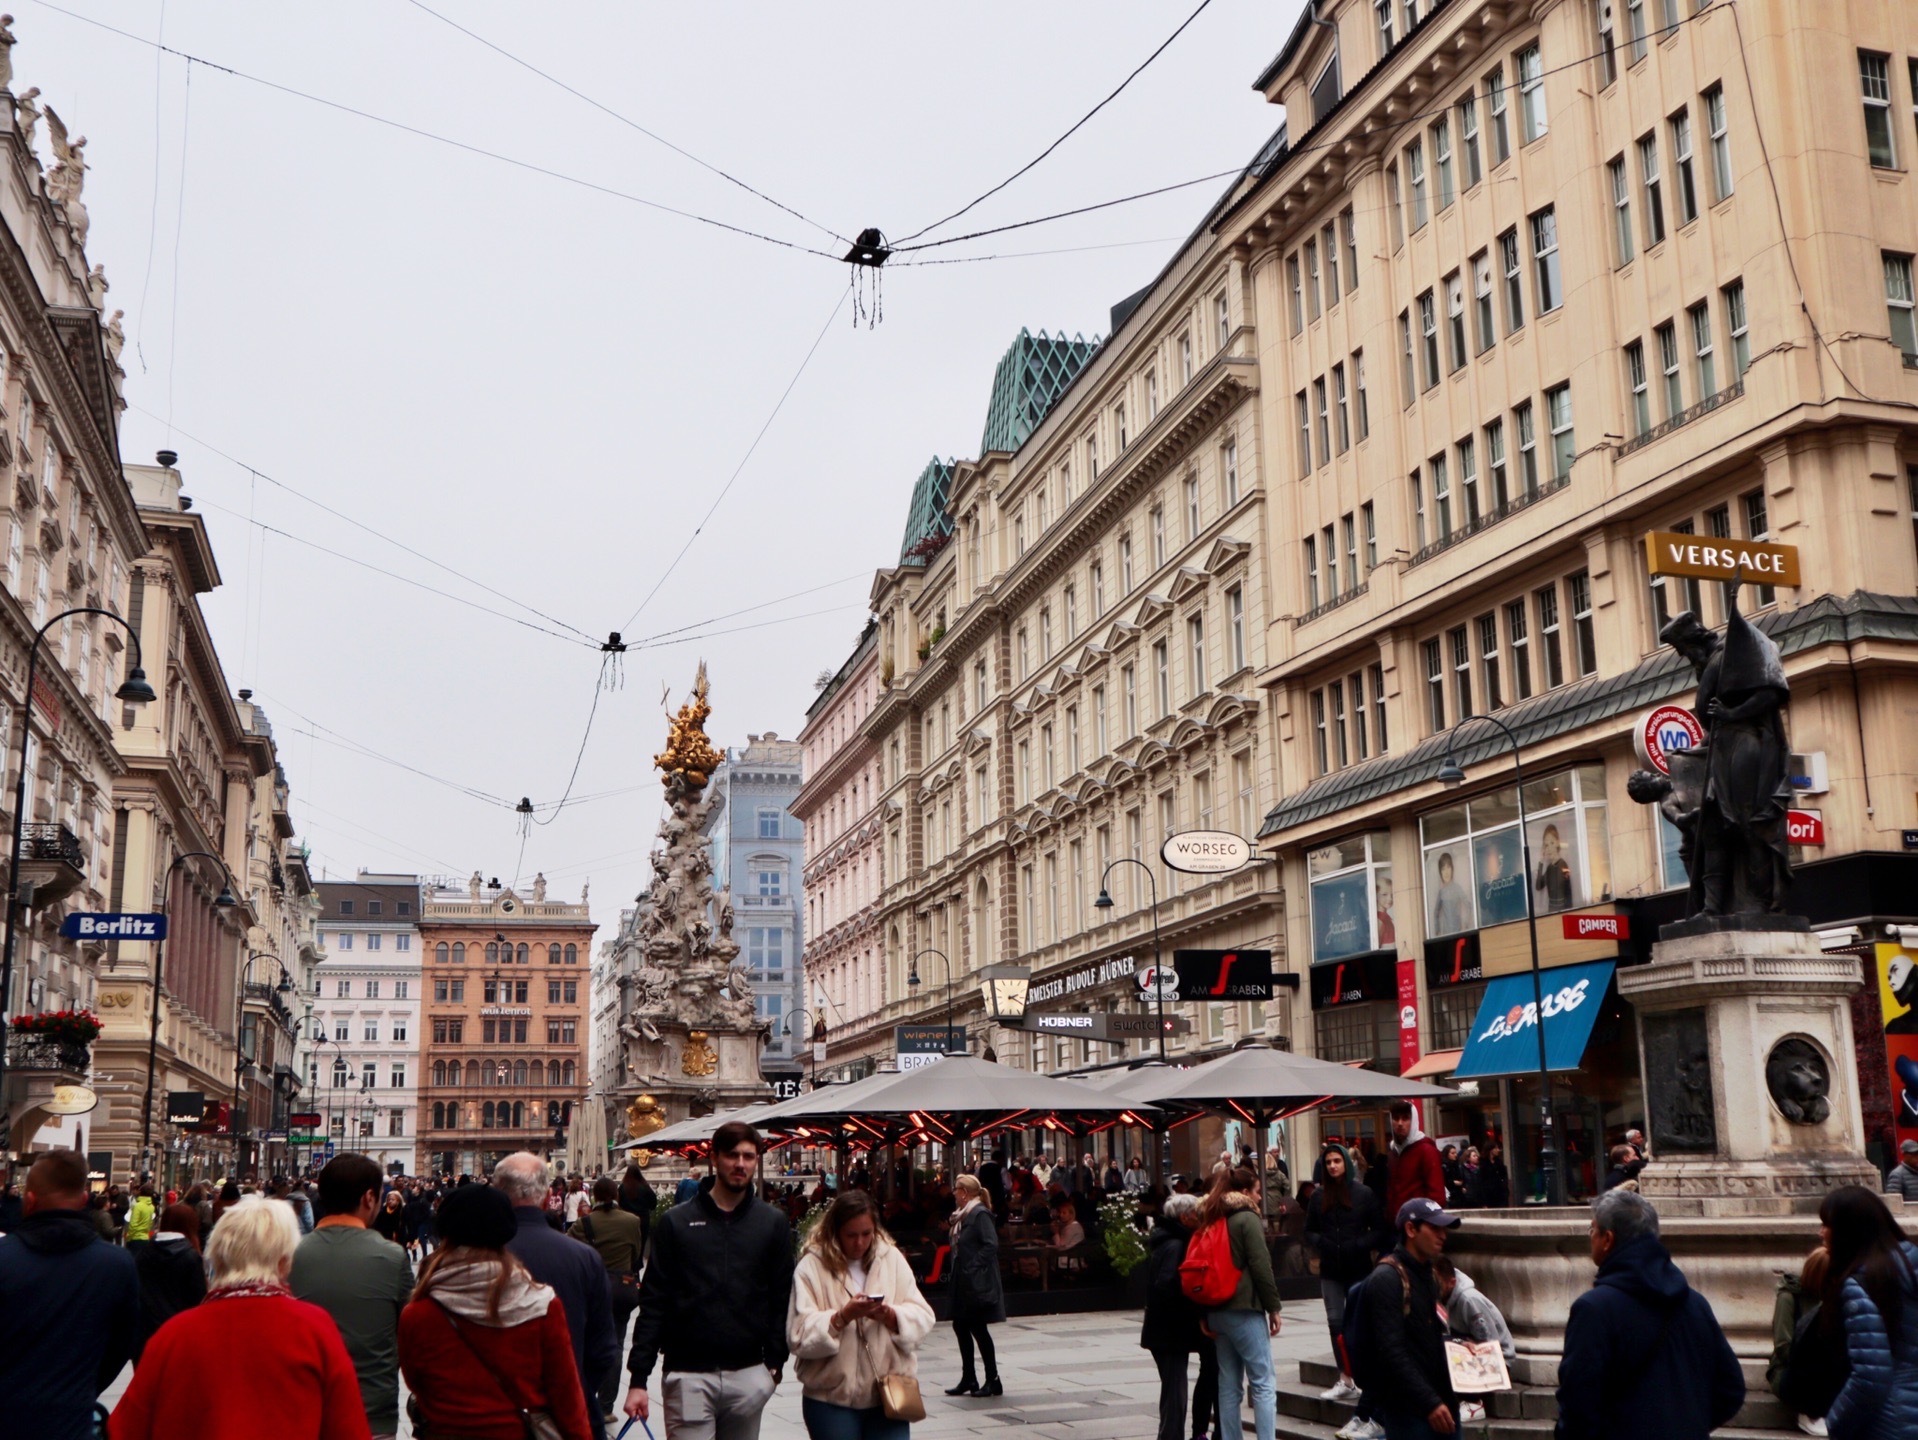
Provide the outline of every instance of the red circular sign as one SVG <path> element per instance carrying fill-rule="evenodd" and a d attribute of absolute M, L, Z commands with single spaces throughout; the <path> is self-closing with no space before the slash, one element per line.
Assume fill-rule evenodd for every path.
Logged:
<path fill-rule="evenodd" d="M 1693 712 L 1681 706 L 1663 705 L 1653 709 L 1643 716 L 1634 731 L 1634 740 L 1639 755 L 1644 762 L 1665 774 L 1670 774 L 1669 756 L 1673 753 L 1699 748 L 1705 741 L 1704 729 Z"/>

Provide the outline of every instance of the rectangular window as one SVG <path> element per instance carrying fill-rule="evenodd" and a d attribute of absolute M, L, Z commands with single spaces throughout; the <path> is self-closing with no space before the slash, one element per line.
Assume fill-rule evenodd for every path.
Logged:
<path fill-rule="evenodd" d="M 1515 58 L 1520 101 L 1522 143 L 1528 144 L 1544 136 L 1549 128 L 1543 85 L 1543 70 L 1540 46 L 1535 43 L 1520 51 Z"/>
<path fill-rule="evenodd" d="M 1455 199 L 1453 157 L 1449 119 L 1442 117 L 1430 127 L 1437 184 L 1437 209 L 1441 212 L 1448 208 Z"/>
<path fill-rule="evenodd" d="M 1529 641 L 1528 620 L 1525 602 L 1521 599 L 1507 604 L 1505 610 L 1511 677 L 1516 698 L 1521 701 L 1530 697 L 1532 693 L 1531 675 L 1529 659 Z"/>
<path fill-rule="evenodd" d="M 1287 259 L 1287 272 L 1290 291 L 1290 305 L 1291 333 L 1296 336 L 1302 331 L 1304 324 L 1303 273 L 1300 258 L 1295 255 Z"/>
<path fill-rule="evenodd" d="M 1295 411 L 1297 423 L 1298 459 L 1298 475 L 1302 478 L 1309 476 L 1312 470 L 1310 405 L 1307 392 L 1303 389 L 1295 395 Z"/>
<path fill-rule="evenodd" d="M 1537 312 L 1542 315 L 1559 308 L 1563 300 L 1554 207 L 1548 207 L 1530 216 L 1535 272 L 1535 300 Z"/>
<path fill-rule="evenodd" d="M 1540 482 L 1533 409 L 1531 402 L 1527 401 L 1514 408 L 1513 413 L 1517 441 L 1520 477 L 1523 494 L 1528 498 L 1537 496 Z"/>
<path fill-rule="evenodd" d="M 1629 183 L 1624 155 L 1620 155 L 1607 164 L 1614 211 L 1614 238 L 1616 266 L 1623 267 L 1635 258 L 1635 239 L 1631 221 Z"/>
<path fill-rule="evenodd" d="M 1702 97 L 1707 124 L 1713 184 L 1712 198 L 1714 203 L 1728 199 L 1734 192 L 1734 179 L 1730 154 L 1727 115 L 1722 85 L 1715 85 L 1703 93 Z"/>
<path fill-rule="evenodd" d="M 1316 428 L 1318 463 L 1324 466 L 1331 457 L 1328 392 L 1326 380 L 1322 377 L 1313 381 L 1313 394 L 1316 417 Z"/>
<path fill-rule="evenodd" d="M 1495 345 L 1497 334 L 1494 312 L 1494 286 L 1492 264 L 1489 251 L 1480 251 L 1471 261 L 1474 292 L 1474 311 L 1477 353 L 1482 354 Z"/>
<path fill-rule="evenodd" d="M 1119 543 L 1120 572 L 1121 594 L 1129 594 L 1134 584 L 1132 543 L 1129 535 L 1123 535 Z"/>
<path fill-rule="evenodd" d="M 1158 718 L 1164 718 L 1171 713 L 1169 670 L 1169 642 L 1162 640 L 1154 645 L 1153 652 L 1155 687 Z"/>
<path fill-rule="evenodd" d="M 1457 108 L 1464 186 L 1468 191 L 1482 180 L 1482 159 L 1478 123 L 1478 113 L 1476 95 L 1469 91 L 1458 103 Z"/>
<path fill-rule="evenodd" d="M 1440 377 L 1436 298 L 1433 291 L 1427 290 L 1420 295 L 1417 302 L 1419 315 L 1423 388 L 1428 390 L 1437 385 Z"/>
<path fill-rule="evenodd" d="M 1768 509 L 1766 493 L 1761 488 L 1742 496 L 1747 538 L 1754 541 L 1769 541 Z M 1768 606 L 1775 602 L 1775 588 L 1769 585 L 1756 586 L 1759 606 Z"/>
<path fill-rule="evenodd" d="M 1750 346 L 1744 287 L 1741 278 L 1721 289 L 1727 333 L 1730 341 L 1735 383 L 1742 383 L 1751 361 Z"/>
<path fill-rule="evenodd" d="M 1363 351 L 1355 351 L 1352 357 L 1356 406 L 1357 436 L 1360 441 L 1369 437 L 1369 407 Z"/>
<path fill-rule="evenodd" d="M 1423 642 L 1429 729 L 1432 734 L 1442 733 L 1446 727 L 1446 716 L 1443 655 L 1440 640 L 1433 638 Z"/>
<path fill-rule="evenodd" d="M 1327 689 L 1331 713 L 1330 720 L 1335 760 L 1338 768 L 1344 768 L 1351 762 L 1346 725 L 1346 701 L 1342 682 L 1332 681 Z"/>
<path fill-rule="evenodd" d="M 1122 668 L 1122 695 L 1123 717 L 1126 735 L 1130 736 L 1138 734 L 1138 720 L 1135 666 L 1128 665 Z"/>
<path fill-rule="evenodd" d="M 1382 664 L 1376 663 L 1370 667 L 1371 689 L 1373 700 L 1374 734 L 1375 750 L 1380 754 L 1388 753 L 1388 736 Z"/>
<path fill-rule="evenodd" d="M 1595 0 L 1594 9 L 1597 47 L 1595 52 L 1600 89 L 1611 85 L 1617 79 L 1618 63 L 1613 4 L 1611 0 Z"/>
<path fill-rule="evenodd" d="M 1569 477 L 1576 455 L 1573 421 L 1572 399 L 1569 383 L 1564 383 L 1547 390 L 1545 396 L 1547 404 L 1552 450 L 1553 480 L 1560 483 Z"/>
<path fill-rule="evenodd" d="M 1625 0 L 1627 11 L 1627 23 L 1630 63 L 1635 64 L 1644 59 L 1647 53 L 1647 36 L 1646 0 Z"/>
<path fill-rule="evenodd" d="M 1414 469 L 1409 478 L 1410 499 L 1414 522 L 1415 543 L 1418 549 L 1423 549 L 1427 542 L 1427 531 L 1424 492 L 1420 472 Z"/>
<path fill-rule="evenodd" d="M 1367 501 L 1361 506 L 1361 516 L 1364 538 L 1367 573 L 1376 568 L 1378 564 L 1378 547 L 1375 512 L 1373 502 Z"/>
<path fill-rule="evenodd" d="M 1196 696 L 1208 690 L 1203 617 L 1195 615 L 1187 620 L 1189 663 L 1189 677 L 1191 693 Z"/>
<path fill-rule="evenodd" d="M 1453 526 L 1449 473 L 1445 456 L 1441 454 L 1431 458 L 1429 465 L 1432 477 L 1432 494 L 1437 526 L 1436 540 L 1443 542 L 1451 538 Z"/>
<path fill-rule="evenodd" d="M 1229 508 L 1237 504 L 1240 498 L 1240 483 L 1236 442 L 1235 438 L 1227 441 L 1221 452 L 1221 469 L 1224 507 Z M 1095 585 L 1095 604 L 1097 591 L 1097 567 L 1094 567 Z M 1098 607 L 1101 612 L 1104 607 L 1100 603 Z"/>
<path fill-rule="evenodd" d="M 1488 711 L 1496 711 L 1503 706 L 1497 616 L 1495 611 L 1478 617 L 1476 623 L 1480 654 L 1480 682 Z"/>
<path fill-rule="evenodd" d="M 1304 567 L 1306 586 L 1307 610 L 1316 610 L 1320 603 L 1320 594 L 1317 539 L 1313 535 L 1303 538 Z"/>
<path fill-rule="evenodd" d="M 1447 331 L 1450 371 L 1455 372 L 1463 367 L 1467 360 L 1467 345 L 1464 282 L 1460 272 L 1454 272 L 1445 279 L 1447 310 Z"/>
<path fill-rule="evenodd" d="M 1402 247 L 1404 239 L 1403 212 L 1397 163 L 1393 162 L 1385 168 L 1385 177 L 1394 253 Z"/>
<path fill-rule="evenodd" d="M 1655 328 L 1663 384 L 1664 418 L 1669 420 L 1684 409 L 1678 347 L 1675 326 L 1672 322 L 1667 322 Z"/>
<path fill-rule="evenodd" d="M 1360 582 L 1356 517 L 1349 511 L 1341 520 L 1346 560 L 1346 587 L 1348 591 L 1356 590 Z"/>
<path fill-rule="evenodd" d="M 1227 295 L 1222 291 L 1215 296 L 1215 324 L 1218 350 L 1222 351 L 1227 347 L 1231 332 Z"/>
<path fill-rule="evenodd" d="M 1460 493 L 1464 508 L 1464 521 L 1468 530 L 1476 528 L 1482 513 L 1476 462 L 1476 448 L 1474 439 L 1469 436 L 1458 442 L 1456 450 Z"/>
<path fill-rule="evenodd" d="M 1128 434 L 1126 408 L 1122 403 L 1114 407 L 1117 450 L 1122 454 L 1128 444 Z"/>
<path fill-rule="evenodd" d="M 1453 675 L 1453 698 L 1457 721 L 1462 721 L 1474 714 L 1471 672 L 1473 659 L 1468 628 L 1461 625 L 1452 629 L 1448 635 Z"/>
<path fill-rule="evenodd" d="M 1417 388 L 1414 375 L 1414 348 L 1409 311 L 1401 311 L 1399 318 L 1401 345 L 1401 378 L 1404 406 L 1408 408 L 1414 403 L 1417 395 Z"/>
<path fill-rule="evenodd" d="M 1691 121 L 1688 110 L 1681 110 L 1668 119 L 1673 155 L 1678 222 L 1681 227 L 1696 219 L 1698 211 L 1698 197 L 1692 141 Z"/>
<path fill-rule="evenodd" d="M 1510 500 L 1509 479 L 1502 419 L 1494 419 L 1485 426 L 1483 432 L 1491 497 L 1495 513 L 1503 514 Z"/>
<path fill-rule="evenodd" d="M 1632 437 L 1637 438 L 1646 434 L 1652 426 L 1648 376 L 1642 340 L 1634 340 L 1624 347 L 1632 420 Z"/>
<path fill-rule="evenodd" d="M 1311 695 L 1314 733 L 1314 749 L 1317 772 L 1322 775 L 1330 772 L 1330 752 L 1328 742 L 1328 721 L 1325 691 L 1316 689 Z"/>
<path fill-rule="evenodd" d="M 1541 678 L 1545 689 L 1555 689 L 1564 682 L 1560 636 L 1560 620 L 1559 599 L 1556 585 L 1548 585 L 1535 592 L 1542 665 Z"/>
<path fill-rule="evenodd" d="M 1345 290 L 1349 294 L 1358 288 L 1358 253 L 1354 210 L 1348 207 L 1341 213 L 1340 222 L 1346 257 L 1346 277 Z"/>
<path fill-rule="evenodd" d="M 1362 761 L 1368 757 L 1367 713 L 1363 671 L 1351 673 L 1347 682 L 1351 703 L 1353 751 L 1356 759 Z"/>
<path fill-rule="evenodd" d="M 1495 167 L 1509 159 L 1510 151 L 1505 80 L 1502 66 L 1485 76 L 1483 86 L 1487 106 L 1492 162 Z"/>
<path fill-rule="evenodd" d="M 1350 449 L 1351 439 L 1348 397 L 1345 368 L 1342 363 L 1332 367 L 1332 376 L 1336 410 L 1335 414 L 1336 434 L 1338 453 L 1343 454 Z"/>
<path fill-rule="evenodd" d="M 1227 593 L 1229 659 L 1232 671 L 1236 673 L 1246 667 L 1244 606 L 1244 597 L 1242 587 L 1234 586 Z M 1102 728 L 1100 739 L 1100 749 L 1102 754 L 1105 748 Z M 1103 717 L 1103 703 L 1100 712 Z"/>
<path fill-rule="evenodd" d="M 1525 322 L 1522 288 L 1522 270 L 1518 235 L 1516 229 L 1505 231 L 1499 238 L 1500 261 L 1504 284 L 1505 322 L 1506 335 L 1510 335 L 1522 328 Z"/>
<path fill-rule="evenodd" d="M 1198 478 L 1194 476 L 1188 476 L 1183 483 L 1187 543 L 1194 541 L 1203 527 L 1202 522 Z M 1073 592 L 1069 586 L 1066 591 L 1068 611 L 1068 635 L 1076 633 L 1076 627 L 1073 621 Z"/>
<path fill-rule="evenodd" d="M 1889 56 L 1860 50 L 1858 54 L 1868 153 L 1871 165 L 1878 168 L 1896 168 L 1897 162 L 1891 114 L 1891 89 L 1889 77 Z"/>
<path fill-rule="evenodd" d="M 1406 173 L 1411 205 L 1411 229 L 1414 234 L 1427 223 L 1428 210 L 1423 137 L 1418 137 L 1405 149 Z"/>
<path fill-rule="evenodd" d="M 1914 294 L 1912 256 L 1882 251 L 1881 255 L 1884 278 L 1890 337 L 1908 360 L 1918 355 L 1918 320 L 1914 313 Z"/>
<path fill-rule="evenodd" d="M 1701 401 L 1712 398 L 1717 392 L 1715 373 L 1715 359 L 1709 305 L 1702 301 L 1688 308 L 1698 392 Z"/>
<path fill-rule="evenodd" d="M 1325 270 L 1325 308 L 1329 310 L 1338 305 L 1341 295 L 1339 275 L 1339 251 L 1334 223 L 1328 222 L 1322 227 L 1321 240 Z"/>
<path fill-rule="evenodd" d="M 1326 575 L 1326 592 L 1328 600 L 1335 599 L 1340 592 L 1338 553 L 1336 536 L 1333 525 L 1326 525 L 1321 532 L 1323 557 Z"/>
<path fill-rule="evenodd" d="M 1394 43 L 1394 31 L 1393 0 L 1373 0 L 1379 44 L 1378 53 L 1381 59 L 1388 54 Z"/>
<path fill-rule="evenodd" d="M 1636 141 L 1640 173 L 1641 192 L 1644 209 L 1644 246 L 1649 249 L 1661 244 L 1665 237 L 1665 224 L 1662 200 L 1662 182 L 1660 174 L 1655 134 L 1647 134 Z"/>
<path fill-rule="evenodd" d="M 1568 578 L 1568 589 L 1572 617 L 1574 658 L 1579 676 L 1587 676 L 1596 672 L 1597 662 L 1590 580 L 1587 571 L 1578 571 Z"/>

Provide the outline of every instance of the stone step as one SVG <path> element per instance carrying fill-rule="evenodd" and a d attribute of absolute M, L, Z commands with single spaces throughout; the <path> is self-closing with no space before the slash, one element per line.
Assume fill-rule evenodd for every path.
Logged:
<path fill-rule="evenodd" d="M 1491 1427 L 1512 1426 L 1514 1435 L 1537 1433 L 1536 1426 L 1549 1433 L 1558 1413 L 1553 1392 L 1533 1387 L 1518 1387 L 1512 1390 L 1481 1396 Z M 1355 1410 L 1350 1403 L 1323 1400 L 1319 1393 L 1332 1383 L 1336 1373 L 1320 1382 L 1304 1378 L 1312 1362 L 1300 1364 L 1301 1378 L 1298 1382 L 1280 1382 L 1277 1387 L 1277 1407 L 1281 1417 L 1340 1428 Z M 1731 1426 L 1714 1433 L 1765 1435 L 1797 1434 L 1794 1415 L 1766 1391 L 1752 1391 Z"/>

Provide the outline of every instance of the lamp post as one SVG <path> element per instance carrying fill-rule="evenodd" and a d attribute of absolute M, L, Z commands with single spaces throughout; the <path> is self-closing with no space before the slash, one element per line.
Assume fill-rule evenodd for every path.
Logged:
<path fill-rule="evenodd" d="M 240 1111 L 244 1073 L 249 1062 L 243 1043 L 243 1022 L 246 987 L 254 959 L 266 959 L 280 968 L 282 978 L 276 992 L 283 1000 L 296 990 L 287 967 L 269 952 L 250 952 L 240 969 L 236 993 L 235 1028 L 235 1075 L 230 1129 L 234 1143 L 236 1169 L 243 1168 L 242 1139 L 237 1127 Z M 255 1050 L 257 1055 L 260 1046 L 256 1035 Z M 249 1115 L 248 1132 L 252 1128 Z"/>
<path fill-rule="evenodd" d="M 1132 857 L 1120 857 L 1106 864 L 1101 876 L 1101 887 L 1094 906 L 1102 910 L 1114 908 L 1114 903 L 1106 887 L 1106 878 L 1114 867 L 1128 864 L 1138 866 L 1145 874 L 1151 886 L 1152 900 L 1151 908 L 1154 939 L 1154 991 L 1158 1021 L 1158 1058 L 1161 1063 L 1167 1063 L 1165 1024 L 1162 945 L 1159 928 L 1156 879 L 1150 867 L 1142 861 Z"/>
<path fill-rule="evenodd" d="M 7 1020 L 12 1008 L 12 988 L 18 914 L 22 907 L 20 871 L 23 849 L 27 763 L 26 750 L 32 727 L 33 696 L 40 645 L 52 627 L 78 614 L 102 615 L 128 631 L 132 661 L 114 698 L 128 704 L 143 705 L 157 698 L 143 671 L 139 637 L 127 620 L 111 611 L 95 607 L 75 607 L 52 617 L 36 633 L 30 650 L 22 717 L 18 773 L 15 786 L 4 938 L 0 946 L 0 1081 L 4 1081 L 8 1057 Z"/>
<path fill-rule="evenodd" d="M 154 942 L 154 956 L 150 1026 L 141 1150 L 143 1164 L 149 1153 L 157 1063 L 157 1047 L 165 942 L 163 937 Z M 213 859 L 227 877 L 213 903 L 215 910 L 230 910 L 238 906 L 224 861 L 219 855 L 206 851 L 186 851 L 175 857 L 167 868 L 162 881 L 162 898 L 170 902 L 173 872 L 186 861 L 195 858 Z"/>
<path fill-rule="evenodd" d="M 1435 777 L 1447 788 L 1457 788 L 1467 777 L 1454 752 L 1459 731 L 1476 721 L 1488 723 L 1501 732 L 1512 750 L 1522 869 L 1533 990 L 1540 1097 L 1540 1161 L 1551 1204 L 1566 1204 L 1565 1178 L 1555 1144 L 1550 1077 L 1542 1000 L 1542 982 L 1532 885 L 1532 868 L 1523 791 L 1524 779 L 1521 750 L 1515 734 L 1506 723 L 1487 713 L 1461 719 L 1446 735 L 1446 757 Z"/>
<path fill-rule="evenodd" d="M 917 968 L 917 960 L 923 955 L 933 955 L 941 959 L 946 975 L 946 1006 L 947 1010 L 943 1054 L 948 1055 L 955 1053 L 952 1046 L 956 1001 L 952 987 L 952 969 L 950 960 L 942 951 L 929 947 L 916 953 L 909 962 L 908 986 L 916 988 L 922 983 Z"/>
<path fill-rule="evenodd" d="M 817 1068 L 820 1050 L 823 1046 L 824 1027 L 819 1013 L 810 1008 L 802 1007 L 786 1014 L 784 1025 L 786 1033 L 791 1036 L 792 1020 L 803 1015 L 807 1021 L 807 1031 L 806 1038 L 811 1057 L 811 1074 L 810 1089 L 817 1090 Z"/>
<path fill-rule="evenodd" d="M 331 1121 L 334 1110 L 333 1095 L 339 1087 L 329 1083 L 316 1087 L 323 1090 L 326 1096 L 325 1116 L 325 1133 L 322 1148 L 324 1154 L 324 1144 L 332 1140 Z M 341 1042 L 325 1034 L 322 1027 L 311 1039 L 316 1053 L 321 1046 L 332 1045 L 336 1053 L 336 1065 L 344 1066 L 344 1050 Z M 331 1079 L 330 1071 L 327 1079 Z"/>

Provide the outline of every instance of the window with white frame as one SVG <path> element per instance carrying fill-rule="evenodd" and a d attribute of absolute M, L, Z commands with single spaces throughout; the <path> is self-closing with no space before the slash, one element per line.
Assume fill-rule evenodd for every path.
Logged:
<path fill-rule="evenodd" d="M 1455 271 L 1445 279 L 1449 371 L 1454 373 L 1464 366 L 1468 358 L 1467 349 L 1464 282 L 1461 273 Z"/>
<path fill-rule="evenodd" d="M 1235 674 L 1246 667 L 1244 601 L 1243 588 L 1235 585 L 1226 594 L 1228 625 L 1228 657 L 1231 670 Z"/>
<path fill-rule="evenodd" d="M 1548 389 L 1545 393 L 1551 440 L 1554 483 L 1568 479 L 1576 457 L 1571 390 L 1568 382 Z"/>
<path fill-rule="evenodd" d="M 1749 331 L 1743 282 L 1740 278 L 1721 288 L 1721 295 L 1734 372 L 1734 383 L 1742 383 L 1751 362 Z"/>
<path fill-rule="evenodd" d="M 1528 615 L 1525 601 L 1521 599 L 1507 603 L 1505 609 L 1508 667 L 1516 700 L 1523 701 L 1532 695 Z"/>
<path fill-rule="evenodd" d="M 1169 641 L 1161 640 L 1154 644 L 1152 651 L 1154 670 L 1155 696 L 1157 704 L 1157 718 L 1164 718 L 1172 713 L 1169 673 Z"/>
<path fill-rule="evenodd" d="M 1618 267 L 1628 265 L 1635 257 L 1636 253 L 1630 206 L 1630 190 L 1625 157 L 1621 154 L 1608 163 L 1607 167 L 1613 205 L 1615 262 Z"/>
<path fill-rule="evenodd" d="M 1450 206 L 1455 198 L 1453 154 L 1449 118 L 1441 117 L 1431 126 L 1430 133 L 1433 149 L 1433 160 L 1437 183 L 1437 210 L 1442 212 Z"/>
<path fill-rule="evenodd" d="M 1351 440 L 1349 417 L 1349 405 L 1345 367 L 1341 363 L 1333 366 L 1332 374 L 1335 408 L 1335 430 L 1338 452 L 1343 455 L 1350 448 Z"/>
<path fill-rule="evenodd" d="M 1528 144 L 1544 136 L 1549 128 L 1543 81 L 1542 57 L 1539 45 L 1535 43 L 1518 52 L 1515 58 L 1518 80 L 1522 143 Z"/>
<path fill-rule="evenodd" d="M 1360 441 L 1369 438 L 1369 406 L 1365 373 L 1363 351 L 1353 351 L 1352 359 L 1356 408 L 1357 436 Z"/>
<path fill-rule="evenodd" d="M 1640 173 L 1641 197 L 1643 206 L 1644 244 L 1648 250 L 1662 243 L 1665 237 L 1665 223 L 1662 200 L 1662 179 L 1659 168 L 1656 134 L 1647 133 L 1636 142 Z"/>
<path fill-rule="evenodd" d="M 1568 577 L 1567 586 L 1570 602 L 1574 661 L 1578 674 L 1582 677 L 1596 673 L 1597 661 L 1593 610 L 1589 573 L 1581 570 Z"/>
<path fill-rule="evenodd" d="M 1717 392 L 1715 358 L 1709 305 L 1702 301 L 1688 308 L 1689 326 L 1691 333 L 1697 389 L 1701 401 L 1712 398 Z"/>
<path fill-rule="evenodd" d="M 1536 311 L 1542 315 L 1559 308 L 1563 298 L 1554 207 L 1547 207 L 1530 216 L 1534 263 Z"/>
<path fill-rule="evenodd" d="M 1882 252 L 1881 256 L 1884 278 L 1890 338 L 1909 362 L 1918 357 L 1918 325 L 1914 318 L 1913 260 L 1910 255 Z"/>
<path fill-rule="evenodd" d="M 1485 76 L 1482 83 L 1486 104 L 1492 163 L 1495 168 L 1510 158 L 1510 148 L 1505 77 L 1502 65 Z"/>
<path fill-rule="evenodd" d="M 1897 159 L 1891 112 L 1892 99 L 1888 55 L 1860 50 L 1858 56 L 1868 157 L 1872 166 L 1878 168 L 1897 168 Z"/>
<path fill-rule="evenodd" d="M 1684 409 L 1679 352 L 1675 326 L 1671 321 L 1655 327 L 1654 333 L 1658 348 L 1666 420 L 1672 419 Z"/>
<path fill-rule="evenodd" d="M 1635 340 L 1623 347 L 1630 398 L 1633 438 L 1644 436 L 1652 426 L 1648 376 L 1646 368 L 1643 341 Z"/>
<path fill-rule="evenodd" d="M 1526 324 L 1522 288 L 1522 266 L 1518 234 L 1515 228 L 1504 232 L 1498 239 L 1504 291 L 1505 315 L 1505 329 L 1508 336 L 1520 330 Z"/>
<path fill-rule="evenodd" d="M 1474 311 L 1477 353 L 1483 354 L 1496 344 L 1497 331 L 1494 313 L 1494 287 L 1492 263 L 1489 251 L 1481 251 L 1471 259 L 1474 296 Z"/>
<path fill-rule="evenodd" d="M 1725 99 L 1722 85 L 1713 85 L 1703 93 L 1702 98 L 1710 148 L 1712 179 L 1712 198 L 1714 203 L 1723 201 L 1735 193 Z"/>
<path fill-rule="evenodd" d="M 1519 831 L 1519 795 L 1510 785 L 1419 817 L 1426 935 L 1435 938 L 1522 921 L 1532 912 L 1556 913 L 1612 899 L 1604 772 L 1601 765 L 1584 765 L 1526 782 L 1524 789 L 1524 832 Z"/>
<path fill-rule="evenodd" d="M 1236 438 L 1227 439 L 1220 456 L 1224 507 L 1229 508 L 1237 504 L 1240 498 L 1240 486 Z"/>
<path fill-rule="evenodd" d="M 1307 852 L 1308 894 L 1312 932 L 1312 963 L 1330 963 L 1379 949 L 1395 931 L 1391 836 L 1387 830 L 1354 836 Z"/>
<path fill-rule="evenodd" d="M 1427 223 L 1428 209 L 1423 141 L 1423 137 L 1415 137 L 1412 144 L 1405 148 L 1406 173 L 1411 205 L 1411 229 L 1414 234 Z"/>
<path fill-rule="evenodd" d="M 1691 120 L 1688 109 L 1682 109 L 1669 118 L 1668 122 L 1672 144 L 1678 223 L 1681 227 L 1690 223 L 1698 215 L 1698 196 L 1693 148 Z"/>
<path fill-rule="evenodd" d="M 1469 190 L 1480 182 L 1483 172 L 1479 128 L 1477 96 L 1469 89 L 1457 104 L 1456 111 L 1458 121 L 1464 189 Z"/>

